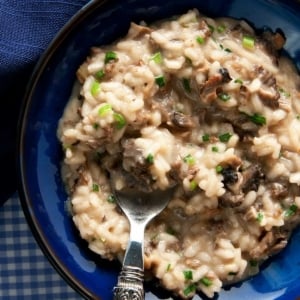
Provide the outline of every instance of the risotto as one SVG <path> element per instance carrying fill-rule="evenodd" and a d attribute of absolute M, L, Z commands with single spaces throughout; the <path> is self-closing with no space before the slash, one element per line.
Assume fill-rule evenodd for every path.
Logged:
<path fill-rule="evenodd" d="M 212 298 L 224 285 L 239 281 L 257 273 L 262 262 L 285 247 L 292 231 L 299 223 L 300 192 L 300 98 L 298 73 L 288 58 L 278 55 L 286 40 L 280 32 L 264 31 L 258 34 L 244 21 L 227 18 L 212 19 L 202 15 L 195 9 L 183 15 L 149 25 L 132 23 L 127 35 L 112 45 L 92 48 L 90 55 L 78 70 L 74 91 L 59 123 L 58 136 L 64 149 L 62 172 L 70 198 L 74 223 L 91 250 L 110 260 L 123 258 L 129 235 L 129 223 L 116 204 L 109 183 L 110 172 L 120 172 L 126 179 L 126 184 L 146 189 L 166 189 L 176 184 L 175 194 L 165 210 L 148 225 L 145 234 L 145 268 L 167 289 L 184 298 L 192 297 L 197 291 Z"/>

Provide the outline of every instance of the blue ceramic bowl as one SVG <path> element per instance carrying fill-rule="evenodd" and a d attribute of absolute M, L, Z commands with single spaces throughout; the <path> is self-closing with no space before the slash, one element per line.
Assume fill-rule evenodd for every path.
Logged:
<path fill-rule="evenodd" d="M 112 299 L 112 289 L 116 282 L 119 265 L 107 262 L 89 251 L 85 242 L 81 240 L 65 208 L 67 196 L 60 176 L 61 148 L 56 136 L 57 124 L 70 95 L 76 70 L 88 54 L 91 46 L 110 43 L 127 32 L 130 21 L 138 22 L 142 20 L 149 22 L 185 12 L 191 8 L 197 8 L 205 14 L 213 17 L 226 16 L 246 19 L 258 29 L 266 26 L 274 30 L 278 28 L 284 31 L 287 38 L 285 52 L 294 60 L 299 70 L 300 66 L 300 5 L 298 1 L 260 0 L 183 0 L 112 0 L 108 1 L 92 1 L 74 17 L 70 21 L 57 36 L 41 59 L 30 82 L 20 123 L 19 142 L 18 150 L 19 154 L 18 164 L 20 173 L 20 193 L 24 212 L 39 245 L 53 265 L 72 287 L 87 299 Z M 226 300 L 245 299 L 283 299 L 288 300 L 300 298 L 300 235 L 300 229 L 294 233 L 289 244 L 285 250 L 265 264 L 260 274 L 237 285 L 228 288 L 220 293 L 215 299 Z M 171 295 L 150 283 L 147 287 L 146 299 L 166 299 Z"/>

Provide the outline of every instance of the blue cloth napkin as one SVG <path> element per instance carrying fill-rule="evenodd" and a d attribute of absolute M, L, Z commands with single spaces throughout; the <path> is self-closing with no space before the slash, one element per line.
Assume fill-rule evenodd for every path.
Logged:
<path fill-rule="evenodd" d="M 0 0 L 0 103 L 1 107 L 0 128 L 0 174 L 1 178 L 0 197 L 0 205 L 16 190 L 17 182 L 15 156 L 17 133 L 17 125 L 20 108 L 24 95 L 25 89 L 34 66 L 42 53 L 55 35 L 62 27 L 88 0 Z"/>

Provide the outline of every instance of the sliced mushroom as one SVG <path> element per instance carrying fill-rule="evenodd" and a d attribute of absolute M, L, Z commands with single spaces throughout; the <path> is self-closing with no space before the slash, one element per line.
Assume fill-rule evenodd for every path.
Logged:
<path fill-rule="evenodd" d="M 149 168 L 150 164 L 145 158 L 141 150 L 137 148 L 134 142 L 134 139 L 129 139 L 122 141 L 123 151 L 123 166 L 124 170 L 116 170 L 116 172 L 119 172 L 124 180 L 128 186 L 133 186 L 137 187 L 141 190 L 150 190 L 153 183 L 153 180 Z"/>
<path fill-rule="evenodd" d="M 132 21 L 130 28 L 129 33 L 128 31 L 128 36 L 133 39 L 141 39 L 142 36 L 146 34 L 151 33 L 151 28 L 146 26 L 139 25 L 133 22 Z"/>
<path fill-rule="evenodd" d="M 191 116 L 187 115 L 177 111 L 173 111 L 170 115 L 170 119 L 171 123 L 170 125 L 174 126 L 178 129 L 183 130 L 188 130 L 194 127 L 195 125 L 193 120 Z"/>
<path fill-rule="evenodd" d="M 261 181 L 262 180 L 265 178 L 264 174 L 263 174 L 261 166 L 258 164 L 252 164 L 254 165 L 250 165 L 247 169 L 242 172 L 243 179 L 241 185 L 241 189 L 245 194 L 249 192 L 250 191 L 257 191 Z"/>
<path fill-rule="evenodd" d="M 265 231 L 259 243 L 255 248 L 251 250 L 249 254 L 250 254 L 251 258 L 256 260 L 265 259 L 268 257 L 277 253 L 284 248 L 287 244 L 288 238 L 290 234 L 288 231 L 284 231 L 277 228 L 274 229 L 266 232 Z"/>
<path fill-rule="evenodd" d="M 265 69 L 261 66 L 255 69 L 255 73 L 257 77 L 261 80 L 262 85 L 258 91 L 258 94 L 263 104 L 273 109 L 275 109 L 279 108 L 279 102 L 280 94 L 277 87 L 276 79 L 273 74 Z"/>
<path fill-rule="evenodd" d="M 227 83 L 231 81 L 233 79 L 230 76 L 229 72 L 227 68 L 221 68 L 219 69 L 219 73 L 220 73 L 222 77 L 222 81 L 223 83 Z"/>
<path fill-rule="evenodd" d="M 232 208 L 239 207 L 242 203 L 244 199 L 244 195 L 242 194 L 235 194 L 230 191 L 226 191 L 219 199 L 219 206 L 222 207 L 230 207 Z"/>
<path fill-rule="evenodd" d="M 208 78 L 205 82 L 200 88 L 200 97 L 203 103 L 210 103 L 216 99 L 217 98 L 217 94 L 216 92 L 217 88 L 221 86 L 223 83 L 223 76 L 219 73 Z"/>

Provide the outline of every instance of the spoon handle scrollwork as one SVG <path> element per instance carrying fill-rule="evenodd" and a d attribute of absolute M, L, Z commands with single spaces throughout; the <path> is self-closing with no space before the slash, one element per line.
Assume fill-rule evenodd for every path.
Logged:
<path fill-rule="evenodd" d="M 118 278 L 118 282 L 115 288 L 114 289 L 114 300 L 143 300 L 144 298 L 144 292 L 143 281 L 144 273 L 142 269 L 134 267 L 126 266 L 124 266 Z"/>

